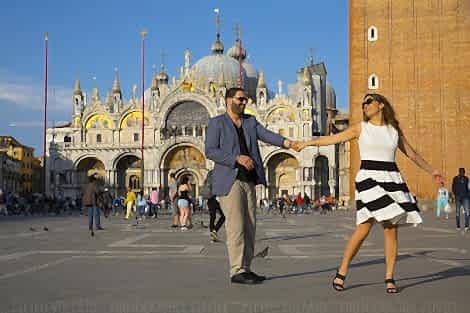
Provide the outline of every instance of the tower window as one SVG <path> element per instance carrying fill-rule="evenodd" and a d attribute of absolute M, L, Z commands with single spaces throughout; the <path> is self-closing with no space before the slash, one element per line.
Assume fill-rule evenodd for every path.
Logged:
<path fill-rule="evenodd" d="M 138 142 L 139 140 L 139 134 L 138 133 L 134 133 L 133 137 L 134 141 L 134 142 Z"/>
<path fill-rule="evenodd" d="M 370 26 L 368 30 L 368 41 L 376 41 L 378 38 L 378 31 L 376 27 L 374 26 Z"/>
<path fill-rule="evenodd" d="M 102 141 L 102 135 L 101 134 L 97 134 L 96 137 L 96 141 L 97 143 L 101 143 Z"/>
<path fill-rule="evenodd" d="M 379 79 L 377 75 L 375 74 L 373 74 L 369 76 L 368 81 L 368 89 L 378 89 L 379 87 Z"/>
<path fill-rule="evenodd" d="M 70 136 L 64 136 L 64 142 L 66 143 L 70 143 L 72 141 Z"/>

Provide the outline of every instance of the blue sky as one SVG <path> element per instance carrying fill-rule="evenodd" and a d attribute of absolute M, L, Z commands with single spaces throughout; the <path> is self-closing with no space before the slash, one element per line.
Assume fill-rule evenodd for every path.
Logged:
<path fill-rule="evenodd" d="M 265 71 L 268 87 L 275 90 L 279 79 L 288 84 L 295 80 L 295 73 L 298 68 L 305 65 L 312 49 L 315 61 L 325 61 L 329 80 L 336 90 L 338 108 L 347 110 L 348 88 L 348 4 L 346 0 L 315 1 L 311 0 L 272 1 L 264 0 L 215 1 L 211 0 L 175 1 L 126 1 L 122 0 L 108 1 L 25 0 L 21 1 L 1 1 L 0 6 L 0 36 L 2 43 L 0 51 L 0 134 L 14 136 L 22 142 L 35 148 L 37 156 L 42 153 L 42 143 L 44 32 L 49 32 L 49 108 L 48 112 L 50 123 L 70 120 L 73 82 L 80 77 L 83 90 L 90 92 L 95 77 L 102 99 L 111 85 L 117 67 L 125 99 L 130 97 L 133 83 L 140 85 L 140 30 L 145 28 L 149 32 L 146 42 L 146 86 L 150 83 L 152 64 L 161 64 L 161 50 L 166 51 L 165 63 L 170 75 L 177 75 L 179 66 L 183 63 L 183 52 L 186 47 L 191 51 L 193 64 L 203 56 L 210 54 L 210 47 L 215 37 L 214 8 L 219 8 L 221 15 L 221 38 L 226 49 L 232 46 L 235 38 L 234 25 L 238 22 L 242 27 L 243 41 L 249 56 L 249 61 L 259 70 Z"/>

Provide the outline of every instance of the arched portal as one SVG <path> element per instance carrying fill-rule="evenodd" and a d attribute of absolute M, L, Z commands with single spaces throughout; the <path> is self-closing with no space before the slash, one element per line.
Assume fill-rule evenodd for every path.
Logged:
<path fill-rule="evenodd" d="M 315 160 L 314 177 L 315 183 L 314 190 L 315 200 L 321 197 L 330 195 L 329 180 L 329 165 L 328 158 L 324 156 L 320 155 Z"/>
<path fill-rule="evenodd" d="M 94 175 L 99 179 L 104 179 L 106 176 L 105 167 L 103 162 L 95 157 L 85 157 L 78 162 L 76 166 L 78 179 L 78 184 L 84 184 L 88 182 L 88 177 Z"/>
<path fill-rule="evenodd" d="M 125 155 L 118 160 L 116 164 L 116 171 L 117 175 L 116 188 L 119 195 L 125 195 L 127 188 L 130 187 L 134 192 L 140 191 L 142 187 L 141 180 L 141 160 L 137 157 L 133 155 Z"/>
<path fill-rule="evenodd" d="M 287 153 L 282 152 L 272 156 L 267 163 L 268 171 L 268 195 L 269 199 L 277 198 L 285 194 L 289 195 L 294 193 L 294 189 L 297 184 L 296 173 L 297 168 L 299 167 L 299 163 L 295 157 Z"/>
<path fill-rule="evenodd" d="M 181 145 L 175 147 L 167 153 L 163 161 L 163 173 L 165 182 L 164 186 L 168 186 L 169 177 L 170 173 L 175 173 L 177 180 L 186 175 L 190 178 L 190 182 L 193 188 L 193 196 L 197 196 L 199 193 L 199 188 L 207 171 L 206 166 L 206 159 L 199 149 L 188 145 Z"/>

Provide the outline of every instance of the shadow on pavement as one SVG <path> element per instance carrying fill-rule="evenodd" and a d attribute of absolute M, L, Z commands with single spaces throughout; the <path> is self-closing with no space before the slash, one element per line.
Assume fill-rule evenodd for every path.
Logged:
<path fill-rule="evenodd" d="M 333 267 L 329 268 L 315 271 L 295 273 L 288 274 L 269 277 L 269 280 L 288 278 L 294 277 L 314 275 L 317 274 L 331 272 L 336 272 L 337 268 Z M 377 259 L 351 264 L 350 268 L 363 267 L 380 264 L 384 264 L 384 258 L 379 258 Z M 404 254 L 406 255 L 401 255 L 397 257 L 397 261 L 399 261 L 417 257 L 417 254 Z M 421 254 L 428 253 L 432 251 L 426 251 L 418 253 Z M 366 285 L 368 284 L 363 284 L 355 286 L 357 287 Z M 376 283 L 371 283 L 374 284 Z"/>
<path fill-rule="evenodd" d="M 436 281 L 457 277 L 466 276 L 470 276 L 470 266 L 463 266 L 461 267 L 456 267 L 450 268 L 446 270 L 434 273 L 429 273 L 431 274 L 417 276 L 400 279 L 397 281 L 403 281 L 419 279 L 420 281 L 403 285 L 399 288 L 402 290 L 415 286 L 417 286 Z"/>
<path fill-rule="evenodd" d="M 315 234 L 295 235 L 285 235 L 269 237 L 259 239 L 258 241 L 276 240 L 281 241 L 292 240 L 299 239 L 312 238 L 324 236 L 325 234 L 321 233 L 323 234 Z"/>

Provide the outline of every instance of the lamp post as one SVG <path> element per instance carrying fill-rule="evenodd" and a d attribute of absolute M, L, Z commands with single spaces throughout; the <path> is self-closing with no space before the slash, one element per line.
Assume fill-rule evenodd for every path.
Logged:
<path fill-rule="evenodd" d="M 46 146 L 47 123 L 47 107 L 48 75 L 48 33 L 46 32 L 44 37 L 45 51 L 45 61 L 44 84 L 44 119 L 43 142 L 43 191 L 44 197 L 46 193 L 47 177 L 47 169 Z"/>

